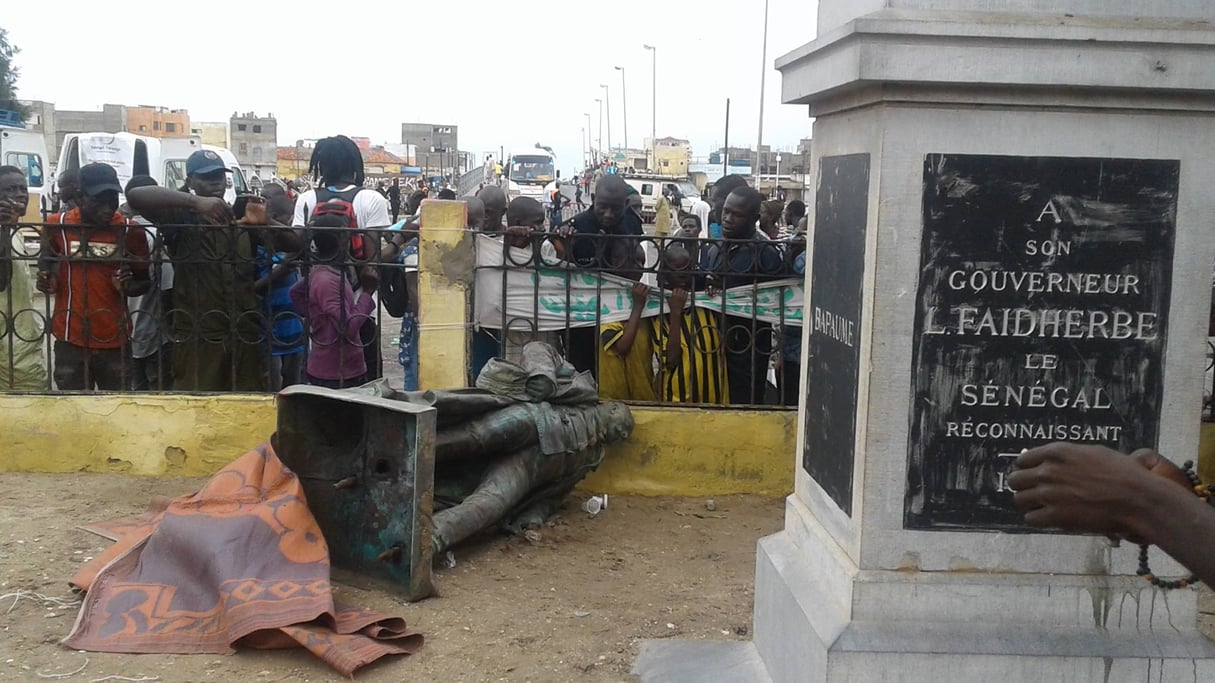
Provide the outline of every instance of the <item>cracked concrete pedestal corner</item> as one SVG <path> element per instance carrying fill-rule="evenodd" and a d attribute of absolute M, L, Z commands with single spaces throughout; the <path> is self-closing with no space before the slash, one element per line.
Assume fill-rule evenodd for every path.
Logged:
<path fill-rule="evenodd" d="M 1215 3 L 1203 0 L 819 0 L 817 39 L 778 59 L 784 103 L 806 105 L 814 118 L 810 258 L 830 231 L 859 236 L 839 254 L 858 256 L 857 313 L 855 346 L 855 384 L 831 384 L 855 412 L 831 425 L 841 449 L 814 447 L 822 406 L 806 407 L 818 384 L 803 379 L 793 494 L 787 500 L 785 529 L 758 542 L 753 643 L 646 641 L 633 672 L 644 681 L 712 681 L 962 683 L 985 680 L 1091 683 L 1171 683 L 1215 680 L 1215 647 L 1198 630 L 1196 590 L 1160 591 L 1136 576 L 1136 547 L 1096 537 L 1040 533 L 1006 521 L 1002 527 L 959 515 L 940 525 L 915 519 L 924 489 L 912 465 L 913 433 L 924 399 L 913 390 L 923 360 L 917 354 L 923 242 L 927 234 L 930 160 L 946 158 L 992 159 L 994 164 L 1031 162 L 1051 169 L 1120 162 L 1172 168 L 1171 252 L 1161 258 L 1167 294 L 1156 303 L 1167 313 L 1161 350 L 1151 361 L 1164 397 L 1151 408 L 1152 434 L 1145 442 L 1116 444 L 1125 451 L 1148 445 L 1180 462 L 1197 454 L 1215 233 L 1208 224 L 1215 211 L 1215 157 L 1209 151 L 1215 136 Z M 995 481 L 995 468 L 985 459 L 953 474 L 958 481 Z M 1162 577 L 1184 576 L 1185 569 L 1155 550 L 1151 569 Z M 802 369 L 810 375 L 826 362 L 809 354 L 816 332 L 804 333 Z M 835 482 L 811 471 L 814 458 L 840 463 Z M 970 226 L 987 231 L 1006 225 L 1004 215 L 980 215 Z M 841 192 L 849 197 L 854 223 L 840 229 Z M 1042 375 L 1042 382 L 1081 387 L 1079 380 Z M 814 276 L 808 268 L 806 306 L 815 305 Z M 965 493 L 1007 495 L 984 484 Z"/>

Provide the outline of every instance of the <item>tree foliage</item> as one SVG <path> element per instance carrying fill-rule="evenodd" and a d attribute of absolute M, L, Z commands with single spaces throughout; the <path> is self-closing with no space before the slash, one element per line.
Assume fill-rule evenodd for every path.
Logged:
<path fill-rule="evenodd" d="M 14 58 L 20 51 L 18 47 L 10 44 L 6 30 L 0 27 L 0 109 L 14 110 L 24 114 L 24 109 L 17 100 L 17 90 L 16 83 L 19 71 L 14 64 Z"/>

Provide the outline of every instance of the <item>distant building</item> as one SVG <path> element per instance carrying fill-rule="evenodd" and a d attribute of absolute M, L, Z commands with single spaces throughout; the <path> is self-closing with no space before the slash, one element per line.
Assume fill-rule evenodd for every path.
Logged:
<path fill-rule="evenodd" d="M 204 144 L 227 148 L 230 146 L 229 141 L 229 122 L 191 122 L 191 134 L 199 137 Z"/>
<path fill-rule="evenodd" d="M 277 177 L 281 179 L 296 179 L 308 176 L 308 167 L 314 145 L 301 140 L 297 142 L 295 146 L 277 146 L 276 151 L 276 169 Z"/>
<path fill-rule="evenodd" d="M 280 146 L 276 148 L 276 172 L 278 177 L 284 179 L 294 179 L 308 176 L 308 167 L 315 145 L 313 140 L 299 140 L 295 146 Z M 364 173 L 369 178 L 401 174 L 404 168 L 412 166 L 409 159 L 396 155 L 381 146 L 369 146 L 369 149 L 360 149 L 364 162 Z M 270 175 L 266 174 L 261 178 L 268 179 Z"/>
<path fill-rule="evenodd" d="M 458 126 L 441 124 L 415 123 L 402 123 L 401 143 L 406 144 L 411 144 L 415 146 L 419 154 L 432 153 L 453 153 L 459 149 L 458 140 Z"/>
<path fill-rule="evenodd" d="M 416 162 L 430 175 L 458 174 L 462 165 L 458 142 L 458 125 L 420 123 L 402 123 L 401 143 L 408 145 L 413 145 L 416 150 Z"/>
<path fill-rule="evenodd" d="M 652 158 L 654 162 L 653 173 L 678 177 L 686 177 L 692 152 L 690 145 L 687 140 L 670 137 L 664 137 L 650 142 L 647 147 L 647 157 Z"/>
<path fill-rule="evenodd" d="M 402 172 L 402 167 L 409 165 L 408 160 L 393 154 L 382 147 L 375 147 L 361 151 L 364 161 L 364 172 L 367 177 L 398 175 Z"/>
<path fill-rule="evenodd" d="M 27 128 L 43 133 L 49 156 L 57 160 L 65 138 L 69 133 L 100 132 L 118 132 L 127 130 L 127 108 L 122 105 L 110 104 L 103 105 L 101 111 L 88 111 L 56 110 L 54 103 L 39 101 L 22 101 L 29 111 L 26 121 Z"/>
<path fill-rule="evenodd" d="M 402 159 L 404 164 L 411 166 L 416 166 L 416 154 L 417 150 L 415 146 L 411 144 L 401 143 L 389 143 L 381 146 L 387 151 Z"/>
<path fill-rule="evenodd" d="M 247 176 L 257 175 L 263 180 L 269 179 L 276 172 L 278 163 L 277 130 L 277 122 L 271 113 L 262 118 L 251 112 L 239 115 L 234 113 L 229 121 L 228 142 L 227 146 L 236 156 Z"/>
<path fill-rule="evenodd" d="M 808 138 L 801 139 L 795 152 L 785 154 L 782 161 L 782 174 L 797 175 L 806 175 L 811 172 L 810 163 L 811 165 L 812 139 Z"/>
<path fill-rule="evenodd" d="M 609 160 L 615 161 L 617 167 L 627 172 L 646 173 L 650 173 L 648 158 L 649 154 L 648 150 L 616 148 L 612 152 Z"/>
<path fill-rule="evenodd" d="M 172 109 L 165 107 L 141 105 L 133 107 L 126 107 L 126 126 L 124 130 L 128 132 L 159 138 L 166 137 L 184 137 L 190 135 L 190 124 L 188 111 L 184 109 Z M 106 132 L 114 132 L 102 128 Z"/>

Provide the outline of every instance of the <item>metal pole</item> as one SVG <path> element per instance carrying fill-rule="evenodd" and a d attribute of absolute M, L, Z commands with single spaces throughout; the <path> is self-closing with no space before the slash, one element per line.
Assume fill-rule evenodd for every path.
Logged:
<path fill-rule="evenodd" d="M 608 148 L 609 156 L 612 148 L 611 139 L 610 110 L 610 92 L 607 84 L 601 84 L 600 87 L 604 89 L 604 97 L 606 105 L 607 115 L 607 128 Z"/>
<path fill-rule="evenodd" d="M 651 138 L 651 148 L 653 151 L 653 162 L 651 165 L 651 172 L 656 172 L 657 161 L 656 138 L 656 46 L 646 45 L 644 47 L 652 53 L 652 115 Z"/>
<path fill-rule="evenodd" d="M 602 99 L 596 98 L 595 100 L 599 106 L 599 114 L 597 142 L 596 143 L 597 157 L 601 159 L 603 152 L 603 148 L 602 144 L 603 138 L 603 116 L 604 108 Z"/>
<path fill-rule="evenodd" d="M 623 127 L 624 137 L 623 148 L 628 151 L 627 118 L 627 89 L 625 79 L 625 71 L 623 67 L 617 66 L 614 68 L 621 72 L 622 82 L 622 107 Z"/>
<path fill-rule="evenodd" d="M 775 193 L 777 199 L 779 199 L 780 191 L 780 174 L 781 154 L 778 152 L 776 155 L 776 176 L 774 186 Z"/>
<path fill-rule="evenodd" d="M 762 166 L 762 145 L 765 89 L 765 84 L 767 65 L 766 51 L 767 47 L 768 25 L 768 9 L 769 1 L 765 0 L 763 39 L 763 50 L 761 74 L 761 87 L 759 107 L 759 115 L 758 130 L 756 148 L 756 166 L 755 173 L 757 190 L 759 185 L 759 177 Z"/>
<path fill-rule="evenodd" d="M 726 104 L 725 127 L 725 144 L 723 150 L 723 157 L 722 161 L 723 165 L 723 176 L 728 175 L 729 143 L 729 129 L 730 107 L 730 99 L 727 97 Z"/>
<path fill-rule="evenodd" d="M 588 167 L 591 163 L 592 157 L 590 136 L 591 128 L 591 118 L 589 113 L 584 113 L 587 123 L 585 130 L 586 138 L 586 146 Z"/>

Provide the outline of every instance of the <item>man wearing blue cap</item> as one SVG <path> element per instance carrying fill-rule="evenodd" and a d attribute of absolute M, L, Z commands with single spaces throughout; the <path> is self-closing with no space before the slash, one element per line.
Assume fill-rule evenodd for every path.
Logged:
<path fill-rule="evenodd" d="M 228 170 L 218 155 L 210 150 L 199 150 L 186 159 L 187 184 L 179 190 L 157 187 L 134 187 L 126 199 L 131 207 L 160 228 L 174 265 L 175 277 L 173 328 L 177 342 L 173 359 L 174 389 L 178 391 L 238 391 L 257 392 L 265 390 L 265 359 L 261 343 L 267 332 L 255 290 L 255 251 L 261 236 L 243 226 L 268 225 L 264 204 L 250 201 L 244 218 L 236 222 L 231 207 L 223 200 Z M 275 233 L 279 251 L 299 251 L 293 232 Z"/>
<path fill-rule="evenodd" d="M 79 170 L 79 206 L 71 211 L 49 217 L 46 242 L 53 269 L 38 271 L 38 289 L 55 297 L 51 328 L 56 339 L 53 349 L 53 377 L 59 389 L 121 391 L 128 386 L 129 367 L 125 350 L 129 339 L 129 318 L 125 298 L 146 293 L 151 285 L 148 269 L 149 250 L 144 229 L 127 221 L 117 210 L 121 188 L 115 169 L 105 164 L 91 163 Z M 40 266 L 48 261 L 40 258 Z"/>

